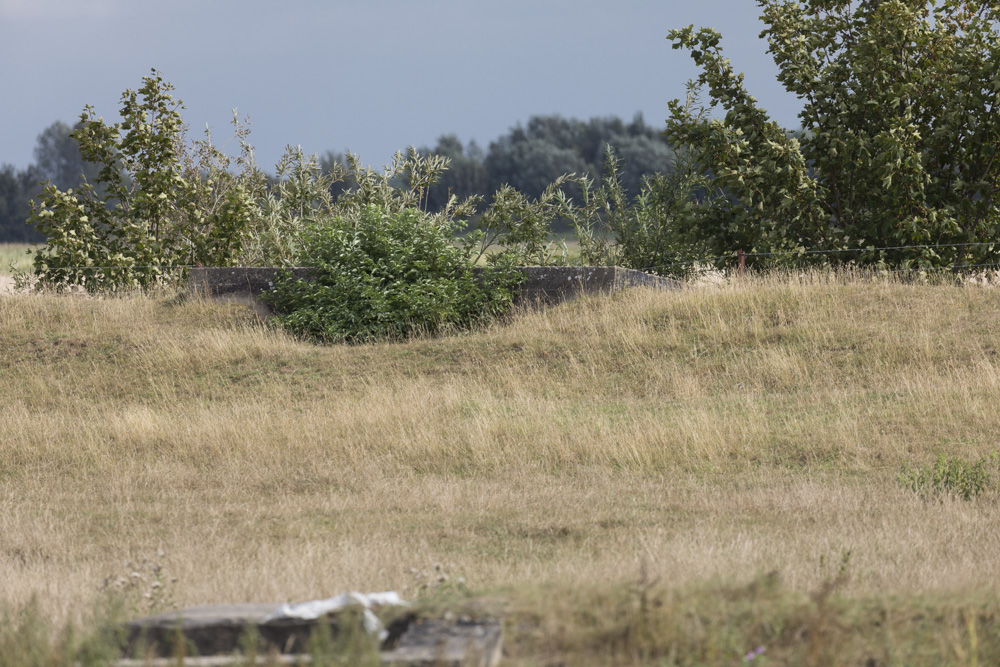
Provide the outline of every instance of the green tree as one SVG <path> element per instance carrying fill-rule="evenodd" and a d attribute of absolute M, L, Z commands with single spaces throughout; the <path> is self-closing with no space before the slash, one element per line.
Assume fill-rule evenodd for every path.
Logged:
<path fill-rule="evenodd" d="M 95 184 L 84 182 L 78 190 L 61 190 L 50 182 L 33 209 L 30 222 L 47 237 L 47 244 L 34 255 L 34 269 L 40 285 L 82 285 L 91 290 L 143 287 L 181 276 L 186 265 L 227 265 L 234 262 L 241 250 L 242 235 L 258 212 L 257 205 L 266 184 L 246 143 L 247 128 L 234 117 L 235 131 L 243 150 L 234 161 L 214 147 L 209 136 L 188 147 L 183 138 L 182 103 L 171 96 L 172 87 L 154 70 L 137 90 L 126 90 L 121 99 L 121 123 L 107 124 L 87 105 L 72 136 L 78 142 L 83 160 L 101 165 Z"/>
<path fill-rule="evenodd" d="M 705 108 L 678 100 L 672 101 L 666 134 L 673 144 L 690 152 L 711 180 L 714 196 L 682 223 L 695 244 L 716 255 L 736 250 L 798 254 L 806 250 L 966 244 L 955 247 L 926 247 L 829 255 L 825 258 L 909 267 L 959 266 L 998 260 L 1000 251 L 1000 215 L 997 204 L 1000 177 L 1000 47 L 998 5 L 985 0 L 808 0 L 804 2 L 758 0 L 766 27 L 762 34 L 779 69 L 779 81 L 805 103 L 800 116 L 803 132 L 796 138 L 772 120 L 745 88 L 743 78 L 723 55 L 717 31 L 689 27 L 669 33 L 674 48 L 687 49 L 701 70 L 697 82 L 726 113 L 722 119 L 711 119 Z"/>

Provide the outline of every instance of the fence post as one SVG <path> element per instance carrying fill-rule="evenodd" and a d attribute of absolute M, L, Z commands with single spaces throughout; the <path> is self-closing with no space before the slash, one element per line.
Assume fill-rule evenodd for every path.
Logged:
<path fill-rule="evenodd" d="M 738 258 L 738 278 L 744 278 L 746 259 L 746 254 L 743 249 L 739 249 L 737 254 Z"/>

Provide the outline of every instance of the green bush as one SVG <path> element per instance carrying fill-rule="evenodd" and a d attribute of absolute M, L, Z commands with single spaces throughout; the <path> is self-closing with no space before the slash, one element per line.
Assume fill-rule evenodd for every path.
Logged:
<path fill-rule="evenodd" d="M 995 483 L 991 468 L 995 468 L 999 457 L 995 451 L 991 456 L 984 457 L 973 463 L 958 457 L 939 454 L 933 466 L 917 469 L 904 468 L 899 477 L 899 482 L 906 488 L 926 497 L 932 497 L 951 494 L 964 500 L 970 500 L 992 487 Z"/>
<path fill-rule="evenodd" d="M 302 236 L 302 245 L 297 264 L 314 269 L 310 280 L 296 279 L 289 273 L 280 275 L 266 300 L 277 310 L 276 322 L 298 335 L 326 342 L 365 342 L 380 339 L 401 339 L 417 333 L 433 333 L 449 327 L 466 328 L 508 310 L 520 275 L 508 268 L 496 267 L 476 273 L 471 269 L 471 247 L 455 245 L 453 236 L 459 223 L 430 217 L 415 208 L 390 212 L 375 204 L 361 208 L 358 215 L 343 215 L 309 226 Z"/>

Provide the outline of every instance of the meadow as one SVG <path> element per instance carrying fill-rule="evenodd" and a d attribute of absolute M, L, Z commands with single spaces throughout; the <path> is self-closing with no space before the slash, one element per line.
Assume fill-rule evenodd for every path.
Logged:
<path fill-rule="evenodd" d="M 519 313 L 489 329 L 391 344 L 316 347 L 269 328 L 240 306 L 194 300 L 173 292 L 110 298 L 47 294 L 0 294 L 0 609 L 7 609 L 0 657 L 20 651 L 29 610 L 50 622 L 53 642 L 68 623 L 86 627 L 107 591 L 125 598 L 133 613 L 202 603 L 315 599 L 347 591 L 395 590 L 425 607 L 504 617 L 507 665 L 531 665 L 773 665 L 1000 665 L 1000 471 L 989 456 L 1000 444 L 1000 290 L 994 287 L 820 272 L 761 276 L 683 291 L 632 290 Z M 959 462 L 984 462 L 987 478 L 968 501 L 953 493 L 917 492 L 899 480 L 905 470 L 927 469 L 943 454 Z"/>
<path fill-rule="evenodd" d="M 32 256 L 27 253 L 37 247 L 32 244 L 10 243 L 0 243 L 0 275 L 10 275 L 13 270 L 25 270 L 30 268 Z"/>

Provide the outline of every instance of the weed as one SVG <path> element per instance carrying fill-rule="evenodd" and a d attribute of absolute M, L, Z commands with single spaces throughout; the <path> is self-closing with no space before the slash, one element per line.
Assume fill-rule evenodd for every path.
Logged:
<path fill-rule="evenodd" d="M 452 574 L 454 567 L 437 562 L 430 568 L 426 569 L 410 568 L 409 572 L 412 576 L 412 581 L 404 587 L 404 590 L 412 590 L 416 596 L 423 598 L 448 599 L 469 594 L 465 577 Z"/>
<path fill-rule="evenodd" d="M 112 593 L 127 601 L 136 613 L 148 613 L 166 610 L 173 607 L 173 586 L 177 581 L 177 577 L 170 577 L 166 574 L 164 565 L 165 553 L 162 548 L 158 548 L 154 558 L 141 557 L 133 561 L 125 562 L 124 573 L 106 577 L 101 586 L 102 591 Z"/>
<path fill-rule="evenodd" d="M 904 487 L 926 498 L 952 496 L 968 501 L 995 487 L 996 483 L 995 470 L 1000 459 L 996 451 L 991 454 L 980 458 L 973 462 L 956 456 L 938 455 L 934 464 L 927 467 L 912 469 L 905 465 L 897 480 Z"/>
<path fill-rule="evenodd" d="M 23 667 L 95 667 L 108 665 L 121 656 L 123 635 L 121 621 L 123 617 L 121 605 L 112 598 L 106 598 L 83 623 L 69 621 L 60 627 L 42 609 L 37 598 L 33 598 L 20 608 L 0 607 L 0 665 Z"/>

